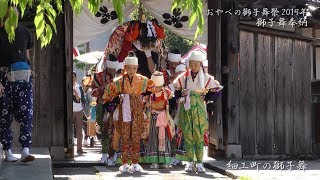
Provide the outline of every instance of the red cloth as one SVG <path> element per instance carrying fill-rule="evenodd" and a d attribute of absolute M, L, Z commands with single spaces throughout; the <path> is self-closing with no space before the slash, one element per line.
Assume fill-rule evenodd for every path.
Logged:
<path fill-rule="evenodd" d="M 209 132 L 207 130 L 204 135 L 204 146 L 209 146 L 210 140 L 209 136 Z"/>
<path fill-rule="evenodd" d="M 122 44 L 120 52 L 118 56 L 117 57 L 117 58 L 119 62 L 123 62 L 124 60 L 128 55 L 129 51 L 130 51 L 134 48 L 132 48 L 132 43 L 124 39 L 123 44 Z"/>
<path fill-rule="evenodd" d="M 92 84 L 92 96 L 95 97 L 99 98 L 102 97 L 103 93 L 104 93 L 105 85 L 111 83 L 112 81 L 112 79 L 110 75 L 109 74 L 105 75 L 106 74 L 106 70 L 103 71 L 98 73 L 93 74 L 95 75 L 94 76 Z"/>

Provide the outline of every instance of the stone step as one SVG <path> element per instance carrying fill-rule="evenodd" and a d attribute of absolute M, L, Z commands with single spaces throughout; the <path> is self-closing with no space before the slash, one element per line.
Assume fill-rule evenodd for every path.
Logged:
<path fill-rule="evenodd" d="M 49 150 L 48 148 L 31 148 L 30 153 L 36 157 L 36 160 L 32 162 L 27 163 L 23 163 L 19 161 L 15 162 L 2 162 L 2 166 L 0 167 L 1 171 L 0 176 L 0 180 L 5 179 L 9 179 L 36 180 L 53 180 L 52 165 L 52 163 Z M 17 149 L 13 149 L 13 152 L 15 156 L 20 158 L 20 150 L 19 148 Z"/>

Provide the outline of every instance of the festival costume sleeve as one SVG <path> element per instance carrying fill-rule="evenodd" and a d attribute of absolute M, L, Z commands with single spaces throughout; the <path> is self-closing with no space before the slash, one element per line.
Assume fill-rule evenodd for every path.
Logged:
<path fill-rule="evenodd" d="M 206 79 L 208 79 L 205 86 L 206 89 L 213 91 L 213 89 L 217 89 L 221 87 L 220 83 L 216 80 L 215 80 L 213 76 L 206 74 L 208 78 Z"/>
<path fill-rule="evenodd" d="M 92 92 L 92 96 L 95 97 L 101 97 L 103 94 L 103 90 L 100 88 L 95 88 L 97 89 L 93 89 Z"/>
<path fill-rule="evenodd" d="M 170 99 L 173 97 L 173 93 L 169 88 L 165 88 L 165 90 L 168 96 L 167 98 Z"/>
<path fill-rule="evenodd" d="M 185 88 L 184 85 L 185 81 L 184 83 L 185 79 L 185 73 L 183 73 L 179 75 L 173 82 L 173 84 L 176 90 L 177 91 L 181 90 Z"/>
<path fill-rule="evenodd" d="M 178 99 L 182 97 L 182 90 L 176 90 L 175 93 L 175 98 Z"/>
<path fill-rule="evenodd" d="M 161 71 L 163 74 L 165 85 L 168 85 L 169 83 L 169 76 L 166 69 L 162 69 Z"/>
<path fill-rule="evenodd" d="M 208 93 L 205 96 L 205 101 L 212 101 L 216 100 L 220 95 L 221 97 L 221 90 L 222 86 L 220 84 L 217 80 L 215 80 L 213 76 L 208 75 L 208 81 L 206 87 L 206 89 L 209 89 Z"/>
<path fill-rule="evenodd" d="M 152 92 L 150 93 L 155 92 L 155 86 L 154 82 L 150 79 L 147 79 L 146 88 L 146 92 Z"/>
<path fill-rule="evenodd" d="M 205 99 L 204 97 L 205 101 L 209 102 L 207 101 L 212 101 L 216 100 L 220 95 L 221 97 L 221 91 L 218 91 L 214 92 L 210 91 L 205 95 Z"/>
<path fill-rule="evenodd" d="M 120 81 L 119 79 L 118 81 L 111 83 L 108 88 L 106 88 L 104 93 L 103 96 L 103 102 L 105 103 L 109 102 L 114 98 L 120 95 L 120 91 L 119 87 Z"/>
<path fill-rule="evenodd" d="M 99 73 L 94 73 L 94 76 L 92 84 L 92 93 L 91 93 L 93 97 L 101 97 L 103 94 L 103 88 L 104 88 L 99 81 L 100 77 L 99 79 Z"/>

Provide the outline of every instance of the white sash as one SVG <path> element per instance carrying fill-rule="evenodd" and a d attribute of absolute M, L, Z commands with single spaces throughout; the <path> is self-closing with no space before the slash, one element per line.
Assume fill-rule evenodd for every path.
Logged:
<path fill-rule="evenodd" d="M 122 105 L 123 123 L 124 122 L 131 122 L 131 112 L 130 99 L 130 95 L 128 94 L 123 94 Z"/>

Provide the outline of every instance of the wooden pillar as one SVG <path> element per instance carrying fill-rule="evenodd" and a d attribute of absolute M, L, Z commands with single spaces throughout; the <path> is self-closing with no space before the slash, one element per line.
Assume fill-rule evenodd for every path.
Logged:
<path fill-rule="evenodd" d="M 227 33 L 226 40 L 224 43 L 227 43 L 225 47 L 226 47 L 226 59 L 228 67 L 227 89 L 227 127 L 226 154 L 227 158 L 241 158 L 242 156 L 241 148 L 240 143 L 240 127 L 239 104 L 239 55 L 239 16 L 233 15 L 226 15 L 226 22 L 223 23 L 227 25 L 221 30 Z M 228 10 L 231 9 L 236 9 L 236 0 L 225 0 L 224 3 L 223 8 Z"/>
<path fill-rule="evenodd" d="M 207 54 L 208 58 L 209 74 L 215 75 L 215 79 L 221 82 L 221 17 L 215 13 L 213 15 L 209 15 L 208 18 L 208 32 L 208 49 Z M 223 141 L 223 133 L 222 108 L 221 97 L 215 103 L 215 108 L 212 114 L 209 114 L 209 122 L 210 142 L 212 143 L 209 147 L 208 156 L 213 156 L 215 150 L 224 150 Z M 208 9 L 212 12 L 215 12 L 217 9 L 221 9 L 221 0 L 214 1 L 208 1 Z"/>
<path fill-rule="evenodd" d="M 66 111 L 65 116 L 66 114 L 65 121 L 65 148 L 66 158 L 74 158 L 73 137 L 72 121 L 73 115 L 73 106 L 72 101 L 73 87 L 72 83 L 73 61 L 73 55 L 72 51 L 73 45 L 73 12 L 69 2 L 66 1 L 64 6 L 65 24 L 65 70 L 64 68 L 65 74 L 65 97 Z"/>

